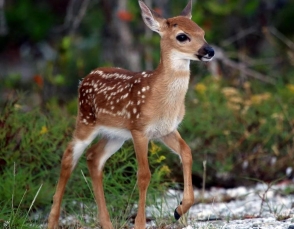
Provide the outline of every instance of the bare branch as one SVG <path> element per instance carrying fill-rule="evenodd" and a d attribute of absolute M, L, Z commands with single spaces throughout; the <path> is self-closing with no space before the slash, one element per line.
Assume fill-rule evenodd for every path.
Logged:
<path fill-rule="evenodd" d="M 77 29 L 83 18 L 87 10 L 88 5 L 89 5 L 90 0 L 83 0 L 82 3 L 82 4 L 77 16 L 75 17 L 72 25 L 72 29 L 71 32 L 73 32 Z"/>
<path fill-rule="evenodd" d="M 5 0 L 0 0 L 0 36 L 4 36 L 8 34 L 8 30 L 5 16 L 4 9 Z"/>
<path fill-rule="evenodd" d="M 70 0 L 67 7 L 66 11 L 66 15 L 64 21 L 64 23 L 56 28 L 55 28 L 52 30 L 56 33 L 61 33 L 65 32 L 66 33 L 73 34 L 76 30 L 80 24 L 83 18 L 86 13 L 88 6 L 91 0 L 82 0 L 84 1 L 76 0 Z"/>
<path fill-rule="evenodd" d="M 251 77 L 259 80 L 263 82 L 271 84 L 275 84 L 275 81 L 269 77 L 258 72 L 254 70 L 250 69 L 243 63 L 239 63 L 232 60 L 227 57 L 225 53 L 221 48 L 214 46 L 213 47 L 216 53 L 215 58 L 216 59 L 220 61 L 225 65 L 235 69 L 239 71 L 243 74 L 249 77 Z"/>
<path fill-rule="evenodd" d="M 280 32 L 274 27 L 268 27 L 268 30 L 275 36 L 285 44 L 291 49 L 294 50 L 294 43 L 283 34 Z"/>
<path fill-rule="evenodd" d="M 222 46 L 227 46 L 238 40 L 242 39 L 244 37 L 257 31 L 256 27 L 250 27 L 250 28 L 243 30 L 242 30 L 238 33 L 235 35 L 230 37 L 222 42 Z"/>

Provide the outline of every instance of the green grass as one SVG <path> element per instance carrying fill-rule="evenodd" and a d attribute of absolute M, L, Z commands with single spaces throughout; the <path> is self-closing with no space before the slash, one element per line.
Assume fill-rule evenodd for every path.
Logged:
<path fill-rule="evenodd" d="M 17 99 L 6 102 L 1 110 L 0 123 L 1 128 L 0 139 L 0 170 L 2 171 L 0 191 L 1 200 L 0 223 L 3 227 L 8 222 L 7 228 L 33 228 L 32 224 L 41 225 L 46 221 L 46 215 L 50 212 L 51 203 L 59 173 L 61 156 L 71 138 L 74 126 L 75 117 L 70 115 L 66 108 L 58 107 L 54 101 L 46 104 L 45 109 L 36 108 L 26 111 L 22 95 Z M 136 211 L 135 206 L 138 199 L 138 192 L 136 184 L 136 176 L 137 164 L 132 145 L 128 143 L 106 163 L 104 177 L 104 185 L 107 203 L 111 217 L 116 228 L 126 225 L 131 212 Z M 87 169 L 85 157 L 82 157 L 68 183 L 63 201 L 62 216 L 75 216 L 80 225 L 97 225 L 96 219 L 97 211 L 92 191 L 91 181 Z M 171 183 L 166 180 L 170 171 L 164 162 L 165 158 L 160 152 L 160 147 L 151 142 L 149 162 L 153 173 L 148 195 L 159 197 Z M 39 214 L 38 218 L 34 220 L 33 213 Z M 91 219 L 88 220 L 84 217 L 89 215 Z M 147 204 L 154 204 L 151 200 Z M 152 197 L 147 200 L 156 199 Z"/>

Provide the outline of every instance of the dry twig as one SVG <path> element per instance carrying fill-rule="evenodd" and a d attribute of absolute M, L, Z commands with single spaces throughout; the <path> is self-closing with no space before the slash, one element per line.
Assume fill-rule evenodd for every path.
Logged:
<path fill-rule="evenodd" d="M 249 68 L 243 63 L 239 63 L 228 58 L 224 51 L 219 47 L 215 46 L 213 46 L 214 49 L 216 53 L 215 58 L 217 60 L 221 62 L 225 65 L 231 68 L 235 69 L 239 71 L 244 75 L 257 79 L 263 82 L 271 84 L 275 84 L 275 81 L 269 77 L 256 71 Z M 216 70 L 211 70 L 214 71 Z"/>

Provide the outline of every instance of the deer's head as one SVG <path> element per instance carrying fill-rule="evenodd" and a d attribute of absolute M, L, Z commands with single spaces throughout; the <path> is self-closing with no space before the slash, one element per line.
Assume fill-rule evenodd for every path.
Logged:
<path fill-rule="evenodd" d="M 139 4 L 141 9 L 141 13 L 144 21 L 147 26 L 152 30 L 160 34 L 161 38 L 162 51 L 167 51 L 176 59 L 183 59 L 201 61 L 208 61 L 212 60 L 214 55 L 214 51 L 212 47 L 208 45 L 204 37 L 205 33 L 196 23 L 191 20 L 192 16 L 191 12 L 192 8 L 192 0 L 190 0 L 186 7 L 184 9 L 179 16 L 174 17 L 166 19 L 161 16 L 156 12 L 150 9 L 140 0 L 139 0 Z"/>

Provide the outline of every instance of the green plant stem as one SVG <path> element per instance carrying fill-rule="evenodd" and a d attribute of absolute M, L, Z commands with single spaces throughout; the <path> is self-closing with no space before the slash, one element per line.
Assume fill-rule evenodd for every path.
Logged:
<path fill-rule="evenodd" d="M 29 208 L 29 210 L 28 210 L 23 222 L 22 227 L 21 225 L 21 229 L 24 225 L 30 211 L 31 211 L 33 204 L 34 204 L 37 197 L 43 185 L 44 184 L 41 184 L 35 196 L 34 197 L 34 198 Z"/>

